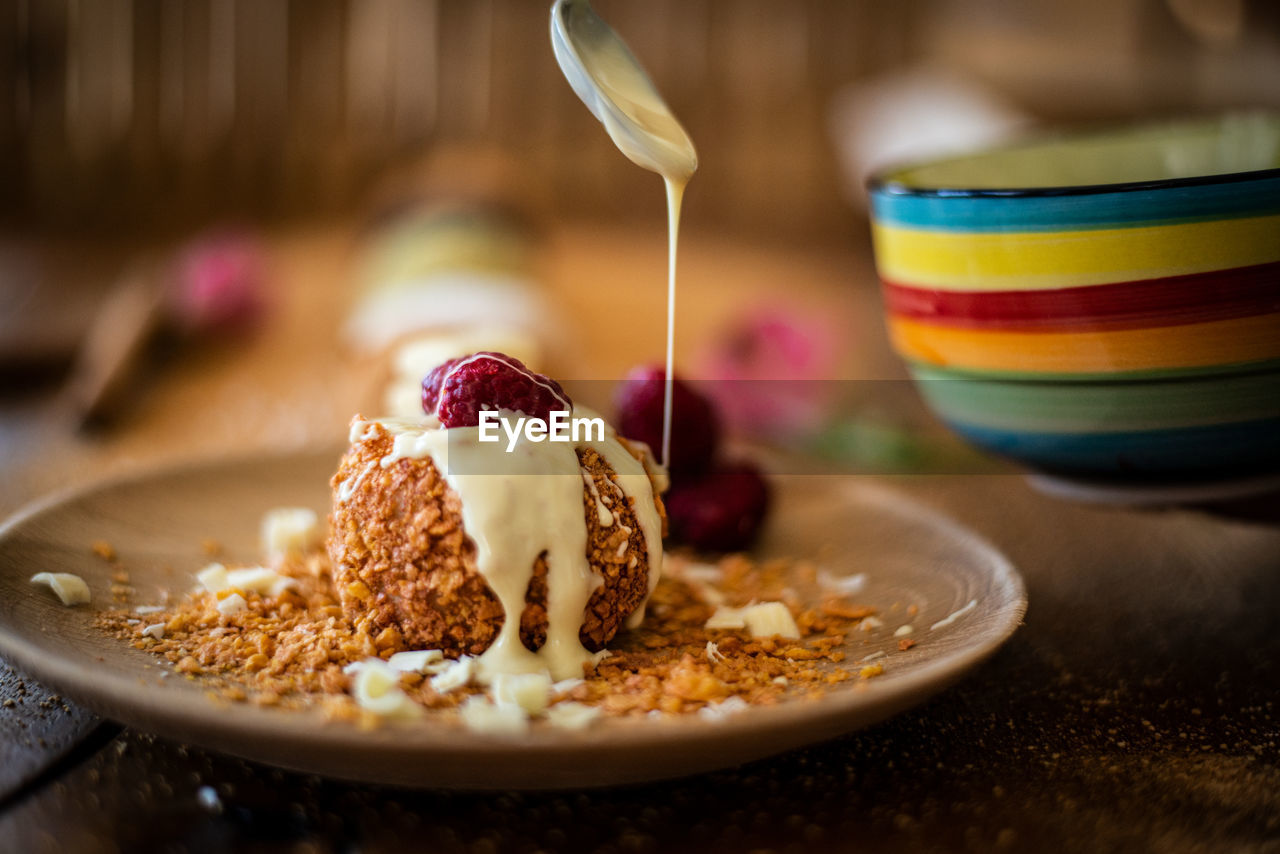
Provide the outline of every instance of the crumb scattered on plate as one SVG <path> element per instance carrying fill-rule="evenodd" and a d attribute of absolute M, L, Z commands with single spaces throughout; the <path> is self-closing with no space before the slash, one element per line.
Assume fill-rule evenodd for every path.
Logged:
<path fill-rule="evenodd" d="M 318 707 L 330 718 L 372 727 L 389 718 L 415 719 L 430 711 L 482 732 L 521 733 L 533 722 L 570 729 L 588 726 L 603 717 L 691 715 L 719 721 L 752 706 L 815 698 L 843 684 L 872 678 L 884 672 L 883 662 L 845 666 L 847 641 L 874 618 L 875 608 L 852 600 L 825 572 L 804 561 L 757 561 L 737 554 L 710 565 L 672 554 L 640 628 L 618 634 L 606 655 L 584 669 L 582 678 L 553 683 L 543 676 L 503 678 L 486 688 L 475 683 L 470 657 L 449 660 L 436 650 L 412 650 L 394 628 L 371 633 L 368 622 L 353 621 L 344 613 L 326 554 L 312 548 L 274 554 L 270 566 L 207 566 L 199 572 L 197 589 L 164 605 L 145 604 L 102 612 L 97 623 L 111 634 L 170 663 L 176 672 L 202 683 L 220 700 L 293 708 Z"/>

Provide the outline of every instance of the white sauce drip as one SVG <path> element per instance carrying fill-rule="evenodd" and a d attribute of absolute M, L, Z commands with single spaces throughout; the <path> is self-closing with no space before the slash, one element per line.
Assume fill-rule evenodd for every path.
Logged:
<path fill-rule="evenodd" d="M 591 473 L 584 468 L 580 470 L 586 487 L 597 510 L 597 518 L 600 526 L 607 527 L 614 525 L 614 517 L 612 511 L 604 503 Z"/>
<path fill-rule="evenodd" d="M 661 454 L 663 466 L 669 462 L 674 372 L 674 339 L 677 235 L 683 193 L 699 162 L 691 140 L 623 41 L 583 1 L 559 0 L 552 9 L 552 45 L 560 66 L 572 88 L 603 125 L 618 149 L 636 164 L 662 176 L 666 187 L 669 238 L 667 335 L 665 361 L 664 415 Z"/>
<path fill-rule="evenodd" d="M 576 450 L 593 448 L 614 471 L 617 484 L 628 498 L 645 539 L 649 562 L 648 593 L 654 591 L 662 566 L 661 522 L 646 467 L 628 452 L 610 432 L 603 440 L 577 443 L 530 442 L 522 435 L 510 453 L 503 442 L 480 442 L 478 427 L 442 429 L 436 419 L 387 418 L 353 424 L 351 435 L 357 439 L 371 437 L 378 423 L 393 436 L 393 450 L 379 462 L 383 469 L 402 459 L 431 459 L 461 501 L 464 528 L 476 547 L 476 566 L 502 604 L 506 617 L 498 637 L 476 662 L 479 680 L 489 683 L 496 674 L 549 672 L 554 680 L 581 677 L 583 665 L 595 659 L 578 640 L 588 599 L 602 582 L 587 560 L 587 530 L 583 515 L 583 477 Z M 537 653 L 527 649 L 520 640 L 519 623 L 535 561 L 545 551 L 547 566 L 547 640 Z M 644 614 L 643 602 L 628 619 L 627 626 L 638 625 Z"/>
<path fill-rule="evenodd" d="M 359 473 L 344 480 L 339 484 L 337 492 L 339 501 L 344 503 L 349 500 L 362 481 L 369 473 L 374 468 L 372 464 L 365 466 Z"/>
<path fill-rule="evenodd" d="M 674 382 L 674 351 L 677 243 L 682 199 L 689 176 L 675 178 L 663 172 L 667 195 L 669 246 L 668 271 L 668 303 L 665 362 L 664 407 L 662 442 L 662 463 L 665 467 L 669 462 Z"/>

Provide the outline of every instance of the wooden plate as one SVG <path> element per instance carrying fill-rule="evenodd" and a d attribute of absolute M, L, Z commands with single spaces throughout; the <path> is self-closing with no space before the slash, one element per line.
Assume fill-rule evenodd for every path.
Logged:
<path fill-rule="evenodd" d="M 569 732 L 538 725 L 519 738 L 477 735 L 444 718 L 367 730 L 324 720 L 320 714 L 214 701 L 193 680 L 159 676 L 167 664 L 93 628 L 94 610 L 109 607 L 112 566 L 90 552 L 95 539 L 111 542 L 129 573 L 137 604 L 156 601 L 164 588 L 180 593 L 193 586 L 192 574 L 208 561 L 200 549 L 205 538 L 222 542 L 229 560 L 257 560 L 259 519 L 269 508 L 286 505 L 328 509 L 328 478 L 338 459 L 336 451 L 206 463 L 101 485 L 27 509 L 0 529 L 0 655 L 105 716 L 156 733 L 284 767 L 345 778 L 432 787 L 554 788 L 608 785 L 670 777 L 735 765 L 870 725 L 923 700 L 946 687 L 1002 644 L 1019 624 L 1027 605 L 1021 579 L 1001 554 L 955 523 L 866 477 L 798 476 L 778 478 L 775 509 L 759 550 L 762 554 L 813 557 L 833 573 L 867 573 L 868 581 L 858 600 L 882 609 L 883 629 L 851 633 L 846 664 L 883 650 L 884 675 L 833 689 L 820 699 L 802 699 L 747 710 L 717 721 L 696 717 L 603 720 L 585 731 Z M 85 578 L 93 593 L 92 605 L 67 608 L 27 579 L 39 571 L 72 572 Z M 916 647 L 901 653 L 893 634 L 910 602 L 918 605 Z M 947 626 L 928 628 L 972 601 L 977 604 Z"/>

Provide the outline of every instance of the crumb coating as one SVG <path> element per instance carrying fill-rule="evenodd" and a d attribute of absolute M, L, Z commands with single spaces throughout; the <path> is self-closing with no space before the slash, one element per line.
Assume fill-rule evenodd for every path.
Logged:
<path fill-rule="evenodd" d="M 476 547 L 464 529 L 461 501 L 431 459 L 400 459 L 383 469 L 379 461 L 392 452 L 393 438 L 380 424 L 369 437 L 350 446 L 331 482 L 335 494 L 327 548 L 333 567 L 335 583 L 346 617 L 372 634 L 395 628 L 405 649 L 441 648 L 448 656 L 481 654 L 496 638 L 506 618 L 501 604 L 476 566 Z M 629 500 L 618 485 L 613 470 L 599 454 L 589 448 L 578 450 L 579 465 L 590 474 L 600 495 L 612 500 L 613 525 L 601 525 L 593 498 L 583 484 L 583 513 L 587 534 L 587 557 L 593 571 L 603 580 L 587 602 L 579 637 L 585 648 L 601 650 L 644 599 L 648 590 L 649 566 L 646 542 Z M 544 553 L 535 562 L 520 618 L 520 636 L 525 646 L 534 651 L 546 641 L 547 566 Z M 367 471 L 344 502 L 338 498 L 338 485 Z"/>

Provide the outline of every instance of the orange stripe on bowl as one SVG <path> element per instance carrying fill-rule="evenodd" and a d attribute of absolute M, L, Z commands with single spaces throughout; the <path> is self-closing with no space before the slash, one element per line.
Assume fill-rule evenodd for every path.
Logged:
<path fill-rule="evenodd" d="M 952 369 L 1046 373 L 1099 373 L 1208 367 L 1280 358 L 1280 312 L 1211 322 L 1139 329 L 1071 332 L 1018 332 L 969 329 L 925 323 L 891 314 L 888 324 L 894 347 L 905 358 Z"/>

